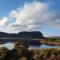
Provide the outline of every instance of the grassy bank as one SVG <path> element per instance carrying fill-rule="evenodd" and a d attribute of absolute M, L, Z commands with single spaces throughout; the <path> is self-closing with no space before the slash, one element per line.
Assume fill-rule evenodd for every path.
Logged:
<path fill-rule="evenodd" d="M 40 40 L 41 45 L 42 44 L 49 45 L 55 45 L 60 46 L 60 39 L 54 39 L 48 38 L 50 39 L 44 39 Z"/>

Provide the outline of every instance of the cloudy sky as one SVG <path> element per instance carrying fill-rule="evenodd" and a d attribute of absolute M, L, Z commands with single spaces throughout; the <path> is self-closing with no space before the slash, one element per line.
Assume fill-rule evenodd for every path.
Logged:
<path fill-rule="evenodd" d="M 22 31 L 41 31 L 42 32 L 44 36 L 60 36 L 60 1 L 58 0 L 0 0 L 0 31 L 11 33 L 16 33 Z"/>

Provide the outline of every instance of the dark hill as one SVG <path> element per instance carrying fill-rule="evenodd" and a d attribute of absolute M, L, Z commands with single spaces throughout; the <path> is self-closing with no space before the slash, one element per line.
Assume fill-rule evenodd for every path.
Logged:
<path fill-rule="evenodd" d="M 37 31 L 33 31 L 31 32 L 21 32 L 17 34 L 19 37 L 24 38 L 43 38 L 43 36 L 41 32 Z"/>
<path fill-rule="evenodd" d="M 0 38 L 36 38 L 36 39 L 40 38 L 44 38 L 41 32 L 37 31 L 33 31 L 31 32 L 20 32 L 16 34 L 14 33 L 10 33 L 0 32 Z"/>

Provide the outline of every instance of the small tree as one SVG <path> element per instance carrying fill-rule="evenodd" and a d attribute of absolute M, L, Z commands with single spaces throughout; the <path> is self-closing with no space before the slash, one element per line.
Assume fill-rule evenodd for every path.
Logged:
<path fill-rule="evenodd" d="M 27 60 L 27 57 L 22 57 L 18 60 Z"/>
<path fill-rule="evenodd" d="M 15 44 L 15 49 L 19 57 L 25 56 L 26 55 L 25 52 L 28 53 L 25 51 L 28 51 L 28 45 L 26 43 L 19 41 L 18 40 Z"/>
<path fill-rule="evenodd" d="M 1 59 L 6 59 L 8 51 L 10 50 L 6 49 L 8 48 L 2 47 L 0 49 L 0 59 L 3 60 Z"/>

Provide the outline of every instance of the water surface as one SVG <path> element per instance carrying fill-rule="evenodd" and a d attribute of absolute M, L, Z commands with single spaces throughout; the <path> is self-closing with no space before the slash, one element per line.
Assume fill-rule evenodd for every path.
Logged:
<path fill-rule="evenodd" d="M 29 49 L 39 49 L 42 48 L 40 49 L 52 48 L 60 48 L 60 46 L 53 46 L 45 45 L 35 46 L 31 45 L 30 47 L 29 45 Z M 14 48 L 14 44 L 12 43 L 7 43 L 5 44 L 1 44 L 0 47 L 7 47 L 9 49 L 13 49 Z"/>

